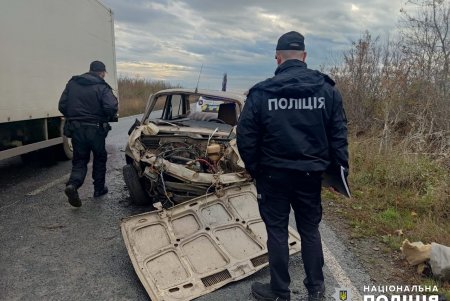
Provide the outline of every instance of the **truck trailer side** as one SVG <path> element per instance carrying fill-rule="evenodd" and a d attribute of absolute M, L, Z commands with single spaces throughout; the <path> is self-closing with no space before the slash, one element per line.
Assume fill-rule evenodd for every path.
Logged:
<path fill-rule="evenodd" d="M 43 0 L 37 1 L 16 0 L 0 2 L 0 118 L 0 160 L 45 148 L 58 145 L 59 151 L 68 158 L 72 156 L 70 140 L 62 135 L 63 119 L 58 109 L 58 102 L 66 83 L 72 76 L 88 72 L 90 61 L 99 60 L 105 63 L 108 74 L 106 80 L 114 90 L 117 96 L 117 81 L 114 36 L 114 24 L 112 11 L 97 0 Z"/>

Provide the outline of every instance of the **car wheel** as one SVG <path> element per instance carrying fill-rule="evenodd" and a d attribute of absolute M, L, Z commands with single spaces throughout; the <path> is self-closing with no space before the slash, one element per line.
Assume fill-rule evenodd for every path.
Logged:
<path fill-rule="evenodd" d="M 149 205 L 152 203 L 150 198 L 144 189 L 141 181 L 135 168 L 130 164 L 128 164 L 123 167 L 123 177 L 130 194 L 131 200 L 133 204 L 141 206 L 145 205 Z"/>
<path fill-rule="evenodd" d="M 126 164 L 131 165 L 133 163 L 133 159 L 127 155 L 125 155 L 125 158 Z"/>

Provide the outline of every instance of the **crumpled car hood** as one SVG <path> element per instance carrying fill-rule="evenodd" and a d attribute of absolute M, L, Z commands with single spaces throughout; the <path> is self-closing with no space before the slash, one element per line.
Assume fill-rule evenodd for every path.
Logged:
<path fill-rule="evenodd" d="M 137 274 L 150 297 L 154 301 L 190 300 L 213 291 L 229 283 L 246 277 L 268 265 L 266 241 L 267 237 L 265 226 L 259 214 L 255 186 L 249 183 L 225 188 L 220 196 L 213 194 L 196 198 L 166 210 L 159 210 L 122 219 L 121 228 L 123 237 L 130 257 Z M 289 227 L 289 245 L 290 255 L 300 251 L 300 238 L 295 230 Z"/>

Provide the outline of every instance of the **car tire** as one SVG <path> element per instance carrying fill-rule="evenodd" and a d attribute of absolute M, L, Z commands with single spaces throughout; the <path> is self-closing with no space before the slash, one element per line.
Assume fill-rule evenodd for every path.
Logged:
<path fill-rule="evenodd" d="M 131 198 L 132 203 L 136 205 L 142 206 L 147 205 L 151 205 L 152 203 L 150 198 L 144 189 L 141 181 L 135 168 L 130 164 L 128 164 L 123 167 L 123 177 Z"/>

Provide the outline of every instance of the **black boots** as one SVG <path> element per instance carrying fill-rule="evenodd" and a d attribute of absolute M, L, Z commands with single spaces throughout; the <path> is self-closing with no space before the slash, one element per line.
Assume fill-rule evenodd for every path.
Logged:
<path fill-rule="evenodd" d="M 310 301 L 321 301 L 325 300 L 325 287 L 323 284 L 320 289 L 318 291 L 310 292 L 309 291 L 307 300 Z"/>
<path fill-rule="evenodd" d="M 96 198 L 104 195 L 108 193 L 108 189 L 105 185 L 103 188 L 99 190 L 95 190 L 94 193 L 94 198 Z"/>
<path fill-rule="evenodd" d="M 74 185 L 70 184 L 68 185 L 67 185 L 65 189 L 65 193 L 68 198 L 69 203 L 73 206 L 76 207 L 81 207 L 82 204 L 78 194 L 77 189 Z"/>
<path fill-rule="evenodd" d="M 251 288 L 252 294 L 257 300 L 264 301 L 290 301 L 290 297 L 286 298 L 281 297 L 276 295 L 272 290 L 269 284 L 264 284 L 257 282 L 253 283 Z M 313 292 L 309 292 L 307 297 L 300 298 L 301 301 L 325 301 L 325 286 L 323 286 L 317 291 Z"/>
<path fill-rule="evenodd" d="M 271 289 L 270 284 L 263 284 L 258 282 L 254 282 L 256 283 L 253 283 L 251 288 L 252 294 L 257 300 L 264 301 L 290 301 L 290 297 L 286 298 L 283 298 L 276 295 Z"/>
<path fill-rule="evenodd" d="M 65 193 L 68 198 L 69 203 L 73 206 L 76 207 L 81 207 L 82 205 L 77 189 L 74 185 L 70 184 L 68 184 L 65 189 Z M 94 191 L 94 198 L 97 198 L 102 196 L 108 193 L 108 189 L 105 185 L 102 189 Z"/>

